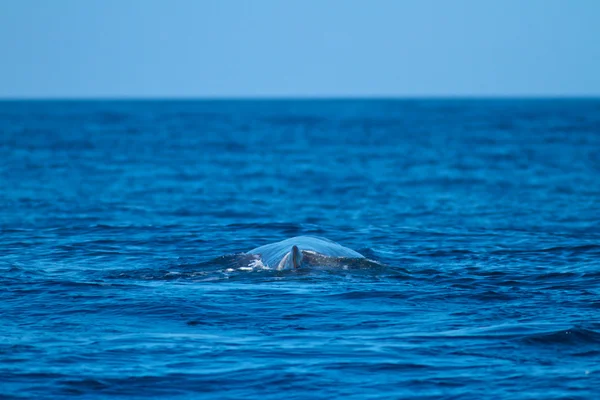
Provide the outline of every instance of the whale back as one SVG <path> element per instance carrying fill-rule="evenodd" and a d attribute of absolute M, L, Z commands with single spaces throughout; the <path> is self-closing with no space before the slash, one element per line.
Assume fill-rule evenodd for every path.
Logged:
<path fill-rule="evenodd" d="M 273 268 L 278 266 L 280 262 L 290 251 L 295 244 L 301 251 L 311 251 L 327 257 L 346 258 L 364 258 L 364 256 L 353 250 L 345 247 L 337 243 L 325 238 L 306 236 L 300 236 L 291 238 L 278 242 L 256 248 L 248 252 L 248 254 L 260 255 L 263 263 L 268 266 Z"/>

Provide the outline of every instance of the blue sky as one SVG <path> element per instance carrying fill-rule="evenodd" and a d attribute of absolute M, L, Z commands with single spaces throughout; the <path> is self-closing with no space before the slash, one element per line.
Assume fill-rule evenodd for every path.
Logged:
<path fill-rule="evenodd" d="M 203 0 L 0 0 L 0 97 L 189 97 L 426 96 L 600 96 L 600 0 L 363 0 Z"/>

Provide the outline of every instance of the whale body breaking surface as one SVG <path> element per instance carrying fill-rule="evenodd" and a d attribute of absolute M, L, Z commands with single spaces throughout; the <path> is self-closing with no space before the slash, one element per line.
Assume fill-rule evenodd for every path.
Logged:
<path fill-rule="evenodd" d="M 308 265 L 317 263 L 324 264 L 339 259 L 365 259 L 363 255 L 351 249 L 325 238 L 309 236 L 298 236 L 274 243 L 258 247 L 248 252 L 247 254 L 259 256 L 263 264 L 268 267 L 277 269 L 298 268 L 304 265 Z"/>

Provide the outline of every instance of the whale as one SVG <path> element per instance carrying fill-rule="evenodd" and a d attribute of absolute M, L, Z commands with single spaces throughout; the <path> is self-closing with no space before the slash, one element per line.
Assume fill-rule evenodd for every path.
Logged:
<path fill-rule="evenodd" d="M 255 248 L 246 253 L 259 258 L 265 266 L 279 270 L 290 269 L 298 269 L 308 265 L 330 265 L 334 262 L 340 259 L 365 259 L 363 255 L 351 249 L 325 238 L 313 236 L 299 236 Z"/>

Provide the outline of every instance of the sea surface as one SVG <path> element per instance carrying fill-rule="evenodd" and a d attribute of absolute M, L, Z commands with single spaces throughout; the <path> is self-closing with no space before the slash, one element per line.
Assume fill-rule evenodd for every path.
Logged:
<path fill-rule="evenodd" d="M 413 398 L 418 399 L 600 399 L 600 99 L 525 100 L 356 100 L 138 101 L 0 101 L 0 399 L 112 398 L 303 399 Z M 373 262 L 285 271 L 239 265 L 239 255 L 256 247 L 300 235 L 324 236 L 363 254 Z"/>

